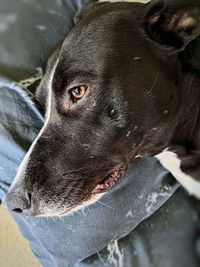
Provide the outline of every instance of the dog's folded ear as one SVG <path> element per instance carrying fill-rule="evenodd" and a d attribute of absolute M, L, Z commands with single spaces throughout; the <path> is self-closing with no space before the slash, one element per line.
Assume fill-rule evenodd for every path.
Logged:
<path fill-rule="evenodd" d="M 197 1 L 193 1 L 189 4 L 185 4 L 181 1 L 163 0 L 158 1 L 152 1 L 147 7 L 144 24 L 145 30 L 151 40 L 164 47 L 173 51 L 179 51 L 184 50 L 187 45 L 193 40 L 200 36 L 200 3 Z"/>

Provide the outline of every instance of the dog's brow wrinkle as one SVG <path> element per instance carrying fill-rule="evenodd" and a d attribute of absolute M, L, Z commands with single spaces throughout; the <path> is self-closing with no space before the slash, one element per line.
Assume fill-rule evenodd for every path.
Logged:
<path fill-rule="evenodd" d="M 68 84 L 74 81 L 75 79 L 84 78 L 96 79 L 98 76 L 96 72 L 91 70 L 92 71 L 76 70 L 67 70 L 66 72 L 65 70 L 65 75 L 67 78 L 67 82 Z"/>

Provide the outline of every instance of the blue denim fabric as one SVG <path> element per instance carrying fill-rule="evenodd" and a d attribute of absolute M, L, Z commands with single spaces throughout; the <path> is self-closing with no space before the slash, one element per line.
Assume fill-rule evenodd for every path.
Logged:
<path fill-rule="evenodd" d="M 120 184 L 101 198 L 99 202 L 95 203 L 84 209 L 71 215 L 60 218 L 35 218 L 11 213 L 16 221 L 25 237 L 29 240 L 33 251 L 45 267 L 61 267 L 70 266 L 87 258 L 107 246 L 110 241 L 120 239 L 128 234 L 142 221 L 149 217 L 167 201 L 177 189 L 178 185 L 175 181 L 159 164 L 156 160 L 152 158 L 146 159 L 137 159 L 123 178 Z M 36 106 L 20 87 L 5 80 L 0 83 L 0 163 L 0 198 L 4 201 L 5 195 L 15 175 L 20 162 L 24 156 L 26 151 L 37 134 L 43 123 L 43 119 Z"/>

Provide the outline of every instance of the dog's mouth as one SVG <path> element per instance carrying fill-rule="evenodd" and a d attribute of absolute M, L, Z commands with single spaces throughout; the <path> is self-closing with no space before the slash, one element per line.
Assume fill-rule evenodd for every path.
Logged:
<path fill-rule="evenodd" d="M 103 193 L 101 192 L 107 191 L 111 189 L 117 184 L 119 183 L 121 177 L 122 177 L 126 170 L 126 166 L 124 165 L 119 168 L 112 170 L 114 171 L 109 172 L 103 180 L 97 185 L 95 187 L 92 191 L 92 194 Z"/>
<path fill-rule="evenodd" d="M 41 216 L 64 216 L 67 214 L 73 213 L 73 212 L 85 207 L 93 203 L 98 200 L 99 196 L 103 195 L 100 193 L 103 193 L 111 189 L 120 182 L 120 179 L 124 174 L 127 169 L 127 165 L 123 165 L 116 168 L 109 172 L 103 180 L 97 185 L 95 187 L 92 191 L 89 199 L 84 201 L 79 205 L 67 208 L 59 213 L 55 214 L 43 215 L 38 215 Z"/>

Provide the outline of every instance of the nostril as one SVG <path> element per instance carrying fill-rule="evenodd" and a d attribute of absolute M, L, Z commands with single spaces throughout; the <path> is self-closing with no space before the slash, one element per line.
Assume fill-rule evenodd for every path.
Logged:
<path fill-rule="evenodd" d="M 17 191 L 10 193 L 9 192 L 6 198 L 6 203 L 8 208 L 14 212 L 18 213 L 19 214 L 26 212 L 31 208 L 31 203 L 32 195 L 30 193 L 22 191 Z"/>
<path fill-rule="evenodd" d="M 14 208 L 16 209 L 11 210 L 17 213 L 22 213 L 23 211 L 23 210 L 19 208 Z"/>
<path fill-rule="evenodd" d="M 28 198 L 30 206 L 31 206 L 31 199 L 32 197 L 30 193 L 28 193 Z"/>

